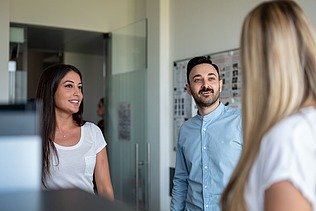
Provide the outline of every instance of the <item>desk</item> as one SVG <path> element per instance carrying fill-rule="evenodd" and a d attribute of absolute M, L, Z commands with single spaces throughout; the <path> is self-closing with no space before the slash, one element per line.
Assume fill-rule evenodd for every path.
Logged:
<path fill-rule="evenodd" d="M 79 211 L 107 211 L 105 210 L 114 211 L 130 211 L 135 210 L 120 202 L 112 202 L 102 197 L 93 195 L 89 193 L 79 189 L 64 189 L 66 190 L 42 191 L 24 192 L 14 193 L 0 194 L 0 211 L 66 211 L 72 211 L 70 210 Z"/>

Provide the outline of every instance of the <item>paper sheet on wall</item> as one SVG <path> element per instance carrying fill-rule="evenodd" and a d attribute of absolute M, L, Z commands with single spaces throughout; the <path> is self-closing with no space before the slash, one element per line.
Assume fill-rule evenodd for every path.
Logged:
<path fill-rule="evenodd" d="M 220 101 L 226 105 L 228 105 L 234 107 L 240 107 L 241 105 L 241 74 L 239 60 L 239 51 L 237 50 L 236 50 L 229 51 L 221 53 L 209 55 L 209 56 L 213 63 L 217 64 L 220 70 L 220 75 L 223 82 L 223 86 L 222 91 L 220 95 Z"/>
<path fill-rule="evenodd" d="M 130 141 L 131 137 L 131 105 L 128 103 L 123 102 L 119 104 L 118 115 L 118 135 L 119 139 L 126 140 Z"/>
<path fill-rule="evenodd" d="M 187 93 L 186 86 L 187 81 L 186 76 L 186 69 L 188 61 L 188 60 L 180 62 L 175 62 L 174 65 L 174 139 L 177 140 L 180 127 L 184 121 L 185 121 L 190 117 L 192 116 L 191 109 L 191 96 Z"/>

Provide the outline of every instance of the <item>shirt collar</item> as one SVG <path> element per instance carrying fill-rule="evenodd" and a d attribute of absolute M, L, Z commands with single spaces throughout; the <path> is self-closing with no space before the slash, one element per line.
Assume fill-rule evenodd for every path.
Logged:
<path fill-rule="evenodd" d="M 218 115 L 219 117 L 220 115 L 223 111 L 225 107 L 224 104 L 223 104 L 220 102 L 218 107 L 214 110 L 213 111 L 206 115 L 202 116 L 198 114 L 197 115 L 200 120 L 207 121 L 214 119 L 217 119 Z"/>

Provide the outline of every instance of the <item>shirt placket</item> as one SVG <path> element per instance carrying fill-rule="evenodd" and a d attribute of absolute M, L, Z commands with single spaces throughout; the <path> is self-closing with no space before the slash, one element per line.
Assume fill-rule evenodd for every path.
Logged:
<path fill-rule="evenodd" d="M 209 147 L 206 133 L 207 129 L 207 122 L 204 118 L 202 122 L 201 132 L 202 144 L 201 143 L 202 150 L 201 148 L 202 154 L 202 183 L 203 187 L 202 187 L 204 206 L 204 210 L 209 210 L 210 208 L 210 185 L 211 177 L 210 179 L 211 171 L 210 173 L 211 167 L 210 169 L 210 164 L 207 153 L 209 151 L 208 148 Z"/>

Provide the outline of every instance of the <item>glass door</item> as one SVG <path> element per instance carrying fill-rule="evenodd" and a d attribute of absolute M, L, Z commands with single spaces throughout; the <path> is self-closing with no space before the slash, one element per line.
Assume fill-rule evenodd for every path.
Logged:
<path fill-rule="evenodd" d="M 148 210 L 148 195 L 150 155 L 149 156 L 150 147 L 147 141 L 147 102 L 146 98 L 147 94 L 147 68 L 146 63 L 147 59 L 146 46 L 147 37 L 146 32 L 146 19 L 115 31 L 110 36 L 110 61 L 106 73 L 106 117 L 106 137 L 108 144 L 108 150 L 111 176 L 116 199 L 127 203 L 137 210 Z"/>

